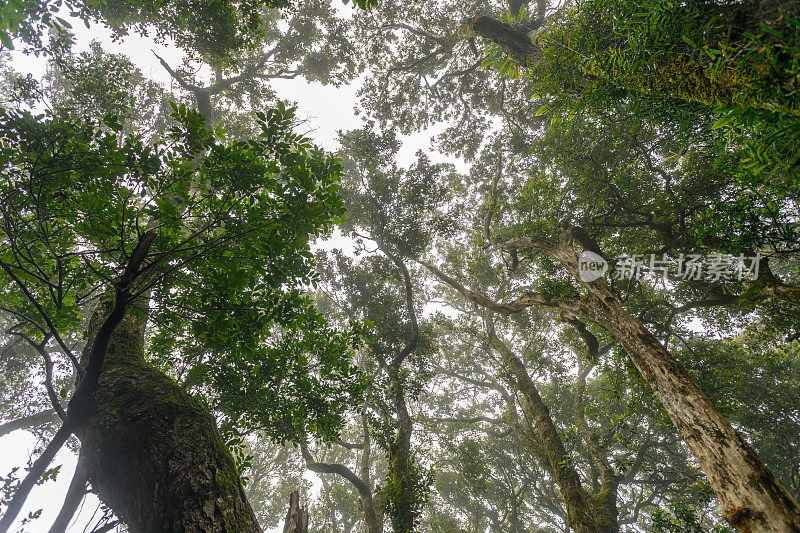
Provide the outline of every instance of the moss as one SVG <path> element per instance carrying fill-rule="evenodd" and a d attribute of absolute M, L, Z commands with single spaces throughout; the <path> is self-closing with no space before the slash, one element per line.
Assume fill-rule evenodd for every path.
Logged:
<path fill-rule="evenodd" d="M 245 496 L 234 461 L 221 437 L 213 417 L 201 405 L 170 378 L 147 364 L 143 356 L 143 325 L 141 317 L 126 318 L 125 327 L 115 332 L 105 361 L 98 388 L 88 402 L 88 422 L 79 429 L 89 477 L 102 500 L 135 531 L 165 531 L 254 532 L 260 530 Z"/>
<path fill-rule="evenodd" d="M 607 81 L 638 93 L 688 100 L 714 107 L 724 106 L 751 107 L 800 115 L 800 106 L 796 100 L 776 101 L 768 98 L 760 88 L 766 85 L 775 86 L 776 80 L 771 79 L 772 74 L 766 65 L 724 65 L 718 68 L 715 62 L 694 60 L 688 56 L 680 54 L 663 55 L 640 66 L 636 64 L 627 71 L 603 66 L 609 62 L 608 58 L 594 57 L 584 62 L 581 69 L 585 75 Z M 619 56 L 613 49 L 608 57 Z"/>

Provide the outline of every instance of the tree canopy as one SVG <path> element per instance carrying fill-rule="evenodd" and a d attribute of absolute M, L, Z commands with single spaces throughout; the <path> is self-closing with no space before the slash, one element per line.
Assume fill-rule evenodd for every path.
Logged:
<path fill-rule="evenodd" d="M 793 2 L 742 0 L 575 0 L 569 1 L 423 0 L 407 3 L 310 1 L 110 3 L 7 1 L 0 12 L 0 271 L 0 437 L 27 429 L 41 439 L 26 471 L 2 472 L 0 531 L 33 527 L 65 532 L 88 491 L 104 506 L 94 531 L 260 531 L 284 525 L 285 533 L 778 532 L 800 531 L 800 321 L 799 217 L 800 139 L 800 7 Z M 318 147 L 295 105 L 280 100 L 278 82 L 303 91 L 316 84 L 356 88 L 360 128 L 340 132 L 335 145 Z M 77 467 L 53 523 L 43 525 L 40 510 L 20 516 L 27 498 L 39 506 L 35 486 L 67 476 L 53 460 L 64 445 L 77 454 Z M 132 32 L 180 50 L 179 61 L 147 51 L 148 62 L 124 49 Z M 86 33 L 101 26 L 123 50 L 100 38 L 83 47 Z M 36 58 L 46 73 L 31 75 L 22 62 Z"/>

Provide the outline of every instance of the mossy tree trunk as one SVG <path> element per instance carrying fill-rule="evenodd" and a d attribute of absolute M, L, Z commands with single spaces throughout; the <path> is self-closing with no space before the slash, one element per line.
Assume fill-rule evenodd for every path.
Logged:
<path fill-rule="evenodd" d="M 725 519 L 741 533 L 800 533 L 800 506 L 754 451 L 701 390 L 688 372 L 644 325 L 624 308 L 602 278 L 591 282 L 580 281 L 588 295 L 581 297 L 555 294 L 549 295 L 528 291 L 509 303 L 498 303 L 483 293 L 468 289 L 430 263 L 420 262 L 441 280 L 456 289 L 466 298 L 497 313 L 511 315 L 535 305 L 558 308 L 568 320 L 575 318 L 596 323 L 613 335 L 625 350 L 643 379 L 656 395 L 709 481 L 720 502 Z M 525 237 L 509 240 L 500 246 L 505 250 L 531 249 L 540 251 L 560 263 L 578 280 L 578 259 L 573 242 L 579 242 L 585 250 L 600 253 L 598 246 L 584 230 L 564 223 L 557 245 Z"/>
<path fill-rule="evenodd" d="M 643 378 L 658 398 L 704 473 L 720 501 L 724 518 L 741 533 L 800 533 L 800 506 L 726 418 L 700 389 L 687 371 L 645 326 L 624 308 L 603 280 L 582 283 L 589 295 L 581 300 L 564 300 L 560 306 L 564 312 L 596 323 L 608 330 L 620 343 Z M 564 225 L 558 245 L 542 247 L 578 279 L 578 261 L 573 244 L 576 240 L 587 250 L 598 252 L 597 244 L 580 228 Z"/>
<path fill-rule="evenodd" d="M 527 409 L 533 419 L 546 459 L 543 466 L 554 478 L 565 501 L 570 526 L 577 533 L 614 533 L 618 532 L 616 501 L 616 487 L 603 487 L 603 491 L 596 497 L 583 488 L 580 477 L 565 446 L 558 430 L 550 414 L 549 409 L 540 396 L 522 361 L 497 335 L 495 331 L 493 318 L 489 315 L 486 320 L 486 327 L 490 346 L 498 352 L 514 377 L 514 386 L 523 397 Z"/>
<path fill-rule="evenodd" d="M 397 429 L 393 441 L 389 441 L 388 454 L 390 475 L 398 487 L 398 493 L 403 496 L 396 500 L 395 510 L 392 521 L 397 533 L 410 533 L 416 530 L 416 517 L 410 496 L 414 490 L 414 485 L 412 477 L 411 441 L 413 426 L 407 407 L 398 368 L 391 365 L 388 372 L 391 385 L 391 392 L 397 416 Z"/>
<path fill-rule="evenodd" d="M 381 358 L 381 365 L 387 373 L 390 388 L 389 393 L 395 409 L 396 421 L 396 432 L 388 444 L 389 475 L 394 485 L 394 494 L 388 498 L 393 499 L 391 518 L 395 533 L 412 533 L 416 530 L 420 508 L 420 501 L 416 492 L 422 488 L 415 486 L 415 476 L 411 445 L 413 422 L 408 410 L 401 372 L 401 368 L 404 362 L 419 346 L 419 329 L 414 302 L 413 288 L 408 268 L 400 257 L 388 251 L 383 245 L 379 243 L 379 247 L 395 265 L 401 274 L 403 281 L 407 311 L 411 327 L 411 334 L 401 351 L 388 364 Z"/>
<path fill-rule="evenodd" d="M 766 60 L 747 63 L 743 61 L 729 61 L 719 67 L 715 61 L 692 57 L 690 53 L 680 53 L 672 50 L 654 55 L 650 60 L 630 61 L 623 69 L 608 66 L 613 55 L 628 50 L 616 49 L 581 54 L 576 53 L 570 66 L 560 62 L 555 70 L 568 69 L 574 79 L 568 85 L 581 91 L 601 80 L 605 83 L 618 87 L 621 95 L 631 92 L 649 95 L 659 98 L 667 97 L 695 102 L 714 107 L 725 106 L 758 108 L 800 116 L 800 94 L 796 90 L 792 77 L 774 71 Z M 568 49 L 567 43 L 548 44 L 547 26 L 534 33 L 541 26 L 538 21 L 525 26 L 509 24 L 486 16 L 478 16 L 463 25 L 458 32 L 462 38 L 480 37 L 502 49 L 506 55 L 523 69 L 538 70 L 546 60 L 552 55 L 545 52 L 548 45 Z M 764 91 L 764 86 L 775 86 L 775 91 Z M 705 48 L 718 46 L 716 42 L 706 43 Z"/>
<path fill-rule="evenodd" d="M 88 478 L 98 495 L 133 532 L 261 532 L 260 528 L 244 493 L 235 464 L 220 435 L 213 416 L 169 377 L 150 366 L 144 359 L 144 340 L 146 317 L 132 308 L 111 337 L 97 389 L 88 400 L 84 420 L 76 432 L 81 441 L 81 458 Z M 109 302 L 103 302 L 96 310 L 90 324 L 90 336 L 109 309 Z"/>

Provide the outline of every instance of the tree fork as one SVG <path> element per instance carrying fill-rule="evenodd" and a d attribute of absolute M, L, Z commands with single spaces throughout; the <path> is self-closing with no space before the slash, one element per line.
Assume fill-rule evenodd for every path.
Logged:
<path fill-rule="evenodd" d="M 724 518 L 741 533 L 800 533 L 800 507 L 791 495 L 724 416 L 700 389 L 684 367 L 673 357 L 653 334 L 625 310 L 603 280 L 580 283 L 589 290 L 589 297 L 571 307 L 574 314 L 603 326 L 620 342 L 641 375 L 659 399 L 709 481 L 721 503 Z M 581 230 L 567 224 L 563 226 L 558 244 L 551 255 L 562 263 L 578 281 L 578 263 L 573 244 L 576 234 L 580 237 Z"/>

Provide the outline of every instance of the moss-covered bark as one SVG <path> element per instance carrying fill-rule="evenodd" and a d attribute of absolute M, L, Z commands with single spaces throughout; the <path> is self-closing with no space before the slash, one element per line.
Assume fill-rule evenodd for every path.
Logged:
<path fill-rule="evenodd" d="M 97 389 L 89 399 L 85 418 L 77 432 L 82 444 L 81 455 L 89 480 L 99 496 L 134 532 L 257 532 L 261 530 L 246 498 L 234 463 L 217 429 L 214 418 L 195 400 L 167 376 L 148 365 L 144 358 L 144 334 L 146 318 L 132 311 L 114 332 L 107 353 Z M 104 304 L 95 312 L 89 331 L 98 323 L 108 306 Z"/>
<path fill-rule="evenodd" d="M 566 449 L 548 408 L 541 398 L 523 363 L 497 336 L 494 327 L 493 320 L 490 315 L 486 321 L 490 345 L 500 354 L 514 377 L 515 388 L 522 394 L 529 413 L 532 417 L 545 455 L 545 467 L 554 477 L 565 502 L 570 525 L 577 533 L 613 533 L 618 532 L 616 506 L 616 487 L 605 487 L 600 496 L 595 497 L 583 488 L 580 477 Z"/>
<path fill-rule="evenodd" d="M 569 48 L 570 39 L 563 35 L 553 38 L 547 34 L 549 25 L 533 34 L 528 28 L 509 24 L 481 15 L 463 25 L 458 34 L 465 38 L 480 37 L 503 49 L 506 55 L 524 69 L 535 71 L 569 73 L 569 85 L 580 91 L 589 90 L 599 81 L 619 88 L 621 95 L 629 92 L 690 101 L 712 106 L 750 107 L 800 116 L 800 94 L 796 89 L 797 82 L 794 76 L 788 75 L 770 63 L 766 58 L 731 61 L 720 67 L 716 62 L 673 51 L 653 55 L 649 60 L 632 60 L 625 63 L 625 68 L 609 67 L 611 57 L 627 54 L 638 57 L 637 53 L 621 48 L 577 53 L 567 59 L 561 52 Z M 710 42 L 704 48 L 717 46 L 717 42 Z M 542 64 L 555 61 L 558 65 Z M 775 87 L 770 92 L 764 87 Z M 549 51 L 548 47 L 557 49 Z"/>
<path fill-rule="evenodd" d="M 391 391 L 398 417 L 397 430 L 394 440 L 389 442 L 388 450 L 389 468 L 391 478 L 396 487 L 392 520 L 395 530 L 399 533 L 410 533 L 415 530 L 416 522 L 415 501 L 412 496 L 414 491 L 414 483 L 412 477 L 411 440 L 413 425 L 406 406 L 405 397 L 399 375 L 399 370 L 395 367 L 389 367 L 389 377 L 391 384 Z"/>

